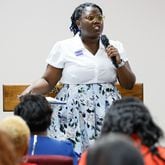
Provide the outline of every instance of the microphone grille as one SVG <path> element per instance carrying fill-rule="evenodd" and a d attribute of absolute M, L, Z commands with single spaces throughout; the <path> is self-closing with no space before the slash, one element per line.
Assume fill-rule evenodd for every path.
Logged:
<path fill-rule="evenodd" d="M 109 40 L 106 35 L 101 35 L 101 40 L 103 45 L 106 47 L 109 45 Z"/>

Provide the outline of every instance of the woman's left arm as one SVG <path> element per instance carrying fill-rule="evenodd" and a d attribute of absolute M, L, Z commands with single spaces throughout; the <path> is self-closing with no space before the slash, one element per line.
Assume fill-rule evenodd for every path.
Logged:
<path fill-rule="evenodd" d="M 119 67 L 116 69 L 117 75 L 118 80 L 121 86 L 126 89 L 132 89 L 135 83 L 136 79 L 135 75 L 132 71 L 130 67 L 128 60 L 127 62 L 125 62 L 123 66 Z"/>
<path fill-rule="evenodd" d="M 114 61 L 118 67 L 116 68 L 117 76 L 119 82 L 122 87 L 126 89 L 132 89 L 135 83 L 136 79 L 136 78 L 133 72 L 132 71 L 128 61 L 124 62 L 121 58 L 117 48 L 116 49 L 113 45 L 109 45 L 106 49 L 107 54 L 109 58 L 114 60 Z"/>

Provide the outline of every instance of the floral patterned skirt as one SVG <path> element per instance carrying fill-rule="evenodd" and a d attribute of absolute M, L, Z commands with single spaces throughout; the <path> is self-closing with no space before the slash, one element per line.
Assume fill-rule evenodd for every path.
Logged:
<path fill-rule="evenodd" d="M 105 113 L 111 105 L 113 101 L 121 98 L 120 94 L 114 85 L 106 83 L 104 84 L 83 84 L 73 85 L 65 84 L 56 97 L 57 99 L 68 102 L 62 106 L 61 104 L 57 105 L 57 104 L 52 105 L 53 111 L 52 120 L 51 125 L 48 130 L 48 136 L 56 138 L 62 140 L 67 139 L 71 140 L 74 144 L 74 148 L 76 152 L 80 154 L 92 144 L 100 134 L 101 128 Z"/>

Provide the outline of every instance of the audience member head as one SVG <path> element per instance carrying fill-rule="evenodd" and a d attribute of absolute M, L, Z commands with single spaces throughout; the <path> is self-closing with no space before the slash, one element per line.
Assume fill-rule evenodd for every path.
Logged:
<path fill-rule="evenodd" d="M 93 3 L 86 2 L 86 3 L 81 4 L 77 7 L 75 9 L 71 17 L 71 24 L 70 29 L 74 34 L 75 35 L 78 31 L 79 33 L 79 29 L 77 25 L 77 20 L 79 20 L 82 15 L 82 14 L 86 9 L 88 7 L 93 7 L 97 8 L 100 12 L 102 15 L 103 13 L 103 12 L 101 8 L 97 5 Z"/>
<path fill-rule="evenodd" d="M 115 134 L 112 133 L 101 137 L 98 141 L 97 139 L 96 143 L 90 148 L 89 149 L 87 155 L 87 165 L 144 165 L 143 159 L 142 156 L 138 150 L 133 144 L 129 138 L 123 135 Z"/>
<path fill-rule="evenodd" d="M 107 112 L 105 116 L 102 128 L 101 134 L 104 135 L 110 132 L 114 132 L 123 133 L 130 136 L 136 135 L 141 141 L 141 143 L 145 145 L 150 148 L 150 149 L 153 153 L 156 152 L 155 148 L 156 150 L 155 144 L 159 141 L 162 136 L 163 138 L 163 133 L 160 127 L 154 122 L 152 117 L 148 109 L 143 103 L 142 101 L 136 98 L 132 97 L 125 97 L 120 100 L 115 101 Z"/>
<path fill-rule="evenodd" d="M 51 122 L 52 109 L 51 108 L 48 102 L 44 96 L 40 95 L 26 95 L 24 96 L 23 96 L 20 103 L 15 107 L 14 114 L 19 116 L 23 118 L 25 120 L 29 127 L 32 134 L 39 134 L 46 131 L 49 126 Z"/>
<path fill-rule="evenodd" d="M 16 165 L 17 160 L 16 158 L 14 145 L 11 138 L 10 137 L 5 131 L 1 130 L 0 131 L 0 165 Z"/>
<path fill-rule="evenodd" d="M 10 137 L 13 143 L 15 148 L 15 152 L 18 162 L 22 162 L 23 160 L 23 156 L 25 156 L 27 154 L 28 148 L 29 143 L 30 131 L 26 123 L 21 117 L 15 116 L 9 116 L 0 121 L 0 129 L 6 132 Z"/>

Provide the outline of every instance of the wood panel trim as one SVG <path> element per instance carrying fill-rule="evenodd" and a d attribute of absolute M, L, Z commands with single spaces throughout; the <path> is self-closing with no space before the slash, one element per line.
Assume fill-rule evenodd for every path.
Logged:
<path fill-rule="evenodd" d="M 28 84 L 21 84 L 23 85 L 14 84 L 10 85 L 4 84 L 3 87 L 3 111 L 6 112 L 13 111 L 15 107 L 19 102 L 18 95 L 30 85 Z M 127 90 L 123 88 L 118 84 L 116 84 L 116 86 L 120 92 L 122 96 L 133 96 L 138 98 L 143 101 L 143 84 L 141 83 L 136 83 L 133 89 L 129 90 Z M 53 93 L 49 93 L 48 96 L 54 96 L 57 94 Z M 59 87 L 56 88 L 58 88 L 57 92 L 59 89 Z"/>

